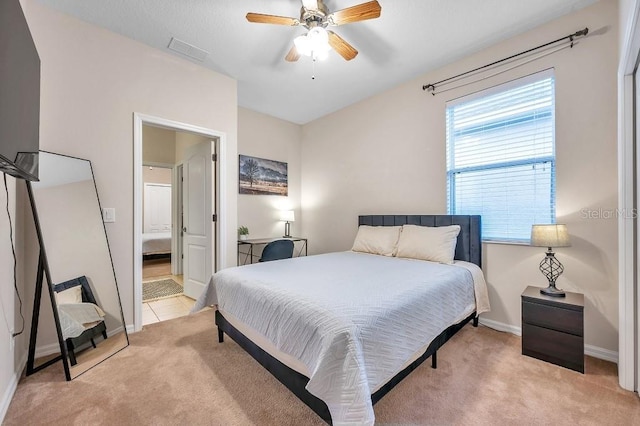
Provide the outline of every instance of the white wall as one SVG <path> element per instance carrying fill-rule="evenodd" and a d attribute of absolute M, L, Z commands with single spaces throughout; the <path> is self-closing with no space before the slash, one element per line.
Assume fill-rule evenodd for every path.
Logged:
<path fill-rule="evenodd" d="M 0 310 L 2 314 L 0 318 L 0 360 L 0 402 L 0 418 L 3 418 L 20 376 L 22 364 L 27 353 L 22 347 L 28 340 L 28 330 L 16 340 L 16 349 L 9 343 L 12 330 L 18 332 L 23 323 L 18 314 L 19 307 L 14 288 L 14 263 L 11 244 L 10 233 L 13 233 L 14 242 L 19 243 L 21 235 L 17 235 L 18 226 L 16 222 L 17 218 L 16 199 L 16 180 L 7 175 L 8 199 L 4 187 L 4 182 L 0 183 L 0 204 L 1 208 L 0 221 L 0 284 Z M 14 227 L 10 228 L 6 210 L 7 203 Z M 24 288 L 21 284 L 19 288 L 20 294 L 24 301 L 25 295 Z M 16 245 L 16 254 L 20 260 L 22 249 Z M 21 265 L 18 263 L 18 279 L 21 279 Z"/>
<path fill-rule="evenodd" d="M 227 152 L 232 159 L 237 158 L 237 85 L 235 80 L 160 51 L 54 11 L 33 0 L 24 0 L 24 8 L 42 63 L 41 118 L 41 149 L 91 159 L 102 206 L 115 208 L 117 222 L 106 225 L 126 322 L 131 325 L 133 320 L 133 112 L 203 127 L 226 133 Z M 233 160 L 226 170 L 228 205 L 224 206 L 228 220 L 225 232 L 230 233 L 225 265 L 235 264 L 237 164 Z M 27 250 L 26 283 L 32 286 L 37 258 L 33 240 Z"/>
<path fill-rule="evenodd" d="M 21 313 L 29 321 L 31 295 L 26 292 L 24 282 L 24 226 L 26 213 L 24 204 L 25 186 L 22 180 L 17 180 L 7 175 L 5 193 L 4 181 L 0 179 L 0 349 L 0 420 L 4 417 L 26 360 L 26 347 L 29 337 L 29 325 L 21 317 Z M 10 152 L 29 151 L 34 147 L 31 143 L 25 145 L 24 142 L 37 140 L 39 128 L 34 128 L 28 120 L 38 120 L 38 104 L 39 93 L 32 81 L 39 81 L 39 67 L 27 25 L 23 19 L 20 2 L 16 0 L 3 0 L 0 6 L 0 14 L 2 46 L 0 72 L 4 80 L 0 84 L 0 117 L 0 124 L 2 131 L 0 142 L 3 146 L 3 152 L 8 156 Z M 14 339 L 10 338 L 13 332 L 22 333 Z M 14 251 L 17 259 L 14 272 Z M 13 35 L 9 40 L 5 39 L 9 34 Z M 24 302 L 21 307 L 20 299 Z M 16 102 L 19 96 L 20 102 Z"/>
<path fill-rule="evenodd" d="M 188 147 L 209 141 L 212 139 L 199 135 L 191 133 L 183 132 L 175 132 L 175 164 L 179 164 L 183 162 L 184 158 L 184 152 Z M 233 163 L 233 158 L 231 155 L 228 160 Z M 236 178 L 237 181 L 237 175 Z"/>
<path fill-rule="evenodd" d="M 88 278 L 98 305 L 106 312 L 105 323 L 109 332 L 119 329 L 123 326 L 120 316 L 120 307 L 114 282 L 112 269 L 95 191 L 94 181 L 90 179 L 67 184 L 33 189 L 43 240 L 45 244 L 51 278 L 53 283 L 60 283 L 84 275 Z M 58 342 L 55 328 L 51 326 L 50 317 L 44 317 L 38 332 L 38 343 L 51 342 L 54 346 Z"/>
<path fill-rule="evenodd" d="M 172 184 L 172 169 L 168 168 L 160 167 L 153 167 L 143 166 L 143 183 L 149 183 Z"/>
<path fill-rule="evenodd" d="M 617 352 L 617 222 L 615 218 L 584 219 L 583 208 L 612 213 L 617 208 L 616 105 L 616 71 L 618 59 L 618 10 L 616 1 L 600 1 L 594 5 L 446 67 L 424 75 L 388 91 L 303 126 L 302 169 L 304 232 L 310 239 L 311 253 L 350 249 L 356 233 L 358 214 L 415 214 L 446 213 L 445 126 L 445 104 L 448 100 L 548 68 L 555 68 L 556 89 L 557 221 L 568 225 L 573 247 L 557 249 L 557 256 L 565 266 L 565 272 L 558 282 L 560 288 L 586 293 L 585 344 Z M 537 268 L 545 250 L 526 246 L 483 244 L 485 269 L 493 311 L 482 318 L 520 329 L 520 294 L 527 285 L 546 286 L 546 281 Z M 440 80 L 572 33 L 587 26 L 595 34 L 581 41 L 577 45 L 480 83 L 435 96 L 422 91 L 422 85 Z"/>
<path fill-rule="evenodd" d="M 143 164 L 175 164 L 176 160 L 175 155 L 176 131 L 152 126 L 143 125 L 142 129 L 143 133 L 143 151 L 142 155 L 143 159 Z"/>
<path fill-rule="evenodd" d="M 251 156 L 284 162 L 288 163 L 288 196 L 266 195 L 252 195 L 244 194 L 238 195 L 238 225 L 248 226 L 251 238 L 281 237 L 284 232 L 284 222 L 279 222 L 279 210 L 295 210 L 295 222 L 291 224 L 291 233 L 296 236 L 300 235 L 303 216 L 300 209 L 301 185 L 300 147 L 302 135 L 302 127 L 296 124 L 243 108 L 239 108 L 238 119 L 238 154 Z M 239 188 L 235 188 L 236 194 Z"/>

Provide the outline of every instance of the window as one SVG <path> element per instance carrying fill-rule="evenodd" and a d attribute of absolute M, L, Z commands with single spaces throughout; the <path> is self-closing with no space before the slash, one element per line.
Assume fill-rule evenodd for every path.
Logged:
<path fill-rule="evenodd" d="M 447 103 L 446 114 L 447 168 L 447 201 L 449 214 L 482 214 L 482 233 L 484 241 L 527 242 L 530 240 L 531 225 L 537 223 L 555 223 L 555 182 L 554 79 L 551 69 Z"/>

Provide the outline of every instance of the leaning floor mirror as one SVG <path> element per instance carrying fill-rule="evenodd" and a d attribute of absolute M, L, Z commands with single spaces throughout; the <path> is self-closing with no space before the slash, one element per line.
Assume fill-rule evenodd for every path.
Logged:
<path fill-rule="evenodd" d="M 124 321 L 119 293 L 91 164 L 88 160 L 48 152 L 40 151 L 39 160 L 39 182 L 28 182 L 27 186 L 40 246 L 40 254 L 27 373 L 36 371 L 62 359 L 67 380 L 74 378 L 126 347 L 129 343 Z M 45 323 L 53 320 L 61 354 L 36 368 L 34 358 L 37 345 L 46 344 L 47 336 L 38 337 L 38 323 Z M 50 299 L 54 315 L 44 315 L 40 298 Z"/>

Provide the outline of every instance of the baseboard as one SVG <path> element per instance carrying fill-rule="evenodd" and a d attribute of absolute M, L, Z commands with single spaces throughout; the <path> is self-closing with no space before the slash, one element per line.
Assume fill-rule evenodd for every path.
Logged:
<path fill-rule="evenodd" d="M 36 346 L 35 354 L 35 358 L 39 358 L 43 356 L 46 356 L 58 353 L 57 354 L 61 353 L 60 344 L 57 342 L 45 345 Z M 109 337 L 121 333 L 124 329 L 122 326 L 110 331 L 108 334 Z M 127 325 L 126 327 L 127 333 L 132 333 L 133 325 Z"/>
<path fill-rule="evenodd" d="M 135 333 L 135 326 L 133 324 L 129 324 L 125 326 L 127 327 L 126 328 L 127 334 L 131 334 Z"/>
<path fill-rule="evenodd" d="M 613 351 L 598 347 L 590 345 L 585 345 L 585 354 L 589 356 L 618 364 L 618 352 Z"/>
<path fill-rule="evenodd" d="M 107 332 L 107 335 L 110 337 L 118 334 L 121 333 L 125 330 L 125 327 L 121 326 L 114 329 L 109 332 Z"/>
<path fill-rule="evenodd" d="M 618 352 L 613 351 L 591 345 L 586 345 L 585 343 L 584 348 L 585 355 L 611 362 L 618 364 Z M 519 327 L 480 317 L 479 319 L 479 323 L 487 327 L 503 332 L 507 332 L 521 337 L 521 328 Z"/>
<path fill-rule="evenodd" d="M 37 359 L 41 357 L 50 355 L 55 354 L 60 354 L 61 350 L 60 348 L 60 344 L 57 342 L 54 343 L 46 345 L 36 346 L 35 353 L 35 358 Z"/>
<path fill-rule="evenodd" d="M 3 423 L 10 404 L 17 388 L 18 383 L 23 371 L 26 366 L 27 360 L 27 354 L 25 353 L 22 358 L 18 364 L 18 368 L 14 372 L 8 385 L 0 401 L 0 423 Z"/>
<path fill-rule="evenodd" d="M 507 332 L 521 337 L 521 328 L 516 326 L 510 325 L 492 320 L 483 318 L 480 315 L 479 323 L 483 325 L 498 331 Z"/>

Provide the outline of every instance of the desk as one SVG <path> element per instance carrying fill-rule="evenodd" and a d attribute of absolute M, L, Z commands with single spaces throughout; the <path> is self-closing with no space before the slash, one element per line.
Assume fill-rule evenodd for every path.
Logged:
<path fill-rule="evenodd" d="M 295 243 L 300 242 L 302 243 L 297 251 L 294 246 L 294 249 L 293 257 L 301 256 L 303 251 L 306 257 L 308 253 L 308 242 L 307 238 L 301 237 L 292 237 L 288 238 L 264 238 L 240 240 L 237 241 L 238 247 L 238 266 L 250 263 L 254 263 L 254 258 L 259 258 L 259 254 L 254 254 L 254 247 L 268 244 L 270 242 L 281 239 L 289 240 Z M 245 251 L 240 250 L 243 246 L 247 250 Z M 243 260 L 241 263 L 242 256 L 244 256 Z"/>

